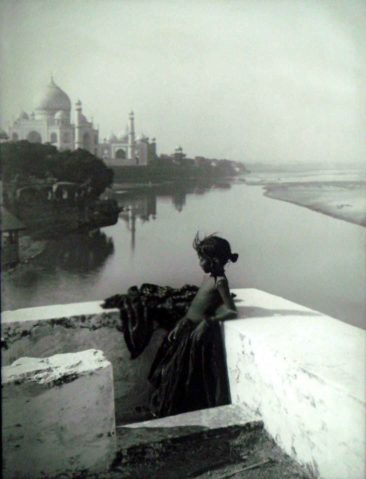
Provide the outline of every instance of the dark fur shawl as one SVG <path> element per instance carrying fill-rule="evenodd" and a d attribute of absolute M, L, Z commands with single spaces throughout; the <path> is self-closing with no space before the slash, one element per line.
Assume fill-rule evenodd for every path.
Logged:
<path fill-rule="evenodd" d="M 176 322 L 185 315 L 192 301 L 198 290 L 198 286 L 186 285 L 178 289 L 145 283 L 140 288 L 133 286 L 128 289 L 127 294 L 120 294 L 112 296 L 106 299 L 102 305 L 103 308 L 120 308 L 121 325 L 118 329 L 123 332 L 126 343 L 131 355 L 131 359 L 138 357 L 144 350 L 150 341 L 154 328 L 154 323 L 163 328 L 169 331 L 175 326 Z"/>

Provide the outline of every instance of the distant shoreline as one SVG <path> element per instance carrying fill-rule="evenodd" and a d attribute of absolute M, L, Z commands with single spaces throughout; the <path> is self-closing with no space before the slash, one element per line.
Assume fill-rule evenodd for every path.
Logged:
<path fill-rule="evenodd" d="M 313 182 L 309 183 L 297 182 L 264 185 L 264 196 L 298 205 L 329 216 L 355 224 L 366 227 L 366 182 L 362 181 L 356 182 Z"/>

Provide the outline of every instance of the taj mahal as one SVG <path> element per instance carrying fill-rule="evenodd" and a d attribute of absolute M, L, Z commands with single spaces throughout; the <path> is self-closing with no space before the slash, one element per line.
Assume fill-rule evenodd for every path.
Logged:
<path fill-rule="evenodd" d="M 75 120 L 72 124 L 71 115 L 71 102 L 69 97 L 54 81 L 53 77 L 44 90 L 40 99 L 33 112 L 29 114 L 23 111 L 10 127 L 8 133 L 9 141 L 27 140 L 34 143 L 49 143 L 61 150 L 75 150 L 79 148 L 84 149 L 104 160 L 108 166 L 146 166 L 156 155 L 156 142 L 154 137 L 150 142 L 149 137 L 142 135 L 137 137 L 135 133 L 134 112 L 129 113 L 128 125 L 123 133 L 117 136 L 113 132 L 108 139 L 99 140 L 99 129 L 93 125 L 93 121 L 88 120 L 82 111 L 82 104 L 79 99 L 75 104 Z"/>

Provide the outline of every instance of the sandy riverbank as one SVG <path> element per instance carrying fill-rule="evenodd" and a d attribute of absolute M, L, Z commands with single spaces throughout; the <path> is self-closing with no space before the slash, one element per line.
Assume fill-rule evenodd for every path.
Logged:
<path fill-rule="evenodd" d="M 341 182 L 298 182 L 267 184 L 265 187 L 265 196 L 276 199 L 293 203 L 336 218 L 360 225 L 366 226 L 366 181 L 347 181 Z"/>

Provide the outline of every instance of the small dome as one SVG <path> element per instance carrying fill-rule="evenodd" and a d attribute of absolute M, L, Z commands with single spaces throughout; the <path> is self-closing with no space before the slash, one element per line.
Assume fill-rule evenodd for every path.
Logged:
<path fill-rule="evenodd" d="M 84 114 L 80 113 L 80 123 L 83 124 L 88 123 L 88 121 Z"/>
<path fill-rule="evenodd" d="M 57 111 L 61 110 L 66 111 L 71 111 L 71 103 L 69 98 L 67 94 L 59 87 L 54 83 L 53 78 L 51 78 L 51 81 L 44 91 L 40 101 L 37 107 L 37 110 L 50 111 Z"/>
<path fill-rule="evenodd" d="M 138 136 L 137 141 L 146 141 L 144 142 L 148 141 L 149 138 L 143 133 L 140 133 L 142 134 Z"/>
<path fill-rule="evenodd" d="M 118 134 L 118 139 L 120 142 L 127 143 L 128 141 L 128 134 L 125 133 L 125 132 Z"/>
<path fill-rule="evenodd" d="M 6 132 L 2 129 L 0 129 L 0 139 L 3 140 L 7 140 L 8 138 L 8 136 Z"/>
<path fill-rule="evenodd" d="M 23 110 L 20 114 L 20 115 L 18 119 L 21 120 L 28 120 L 29 118 L 28 114 L 24 111 Z"/>
<path fill-rule="evenodd" d="M 67 112 L 60 110 L 55 114 L 55 120 L 66 120 L 68 119 L 68 115 Z"/>

